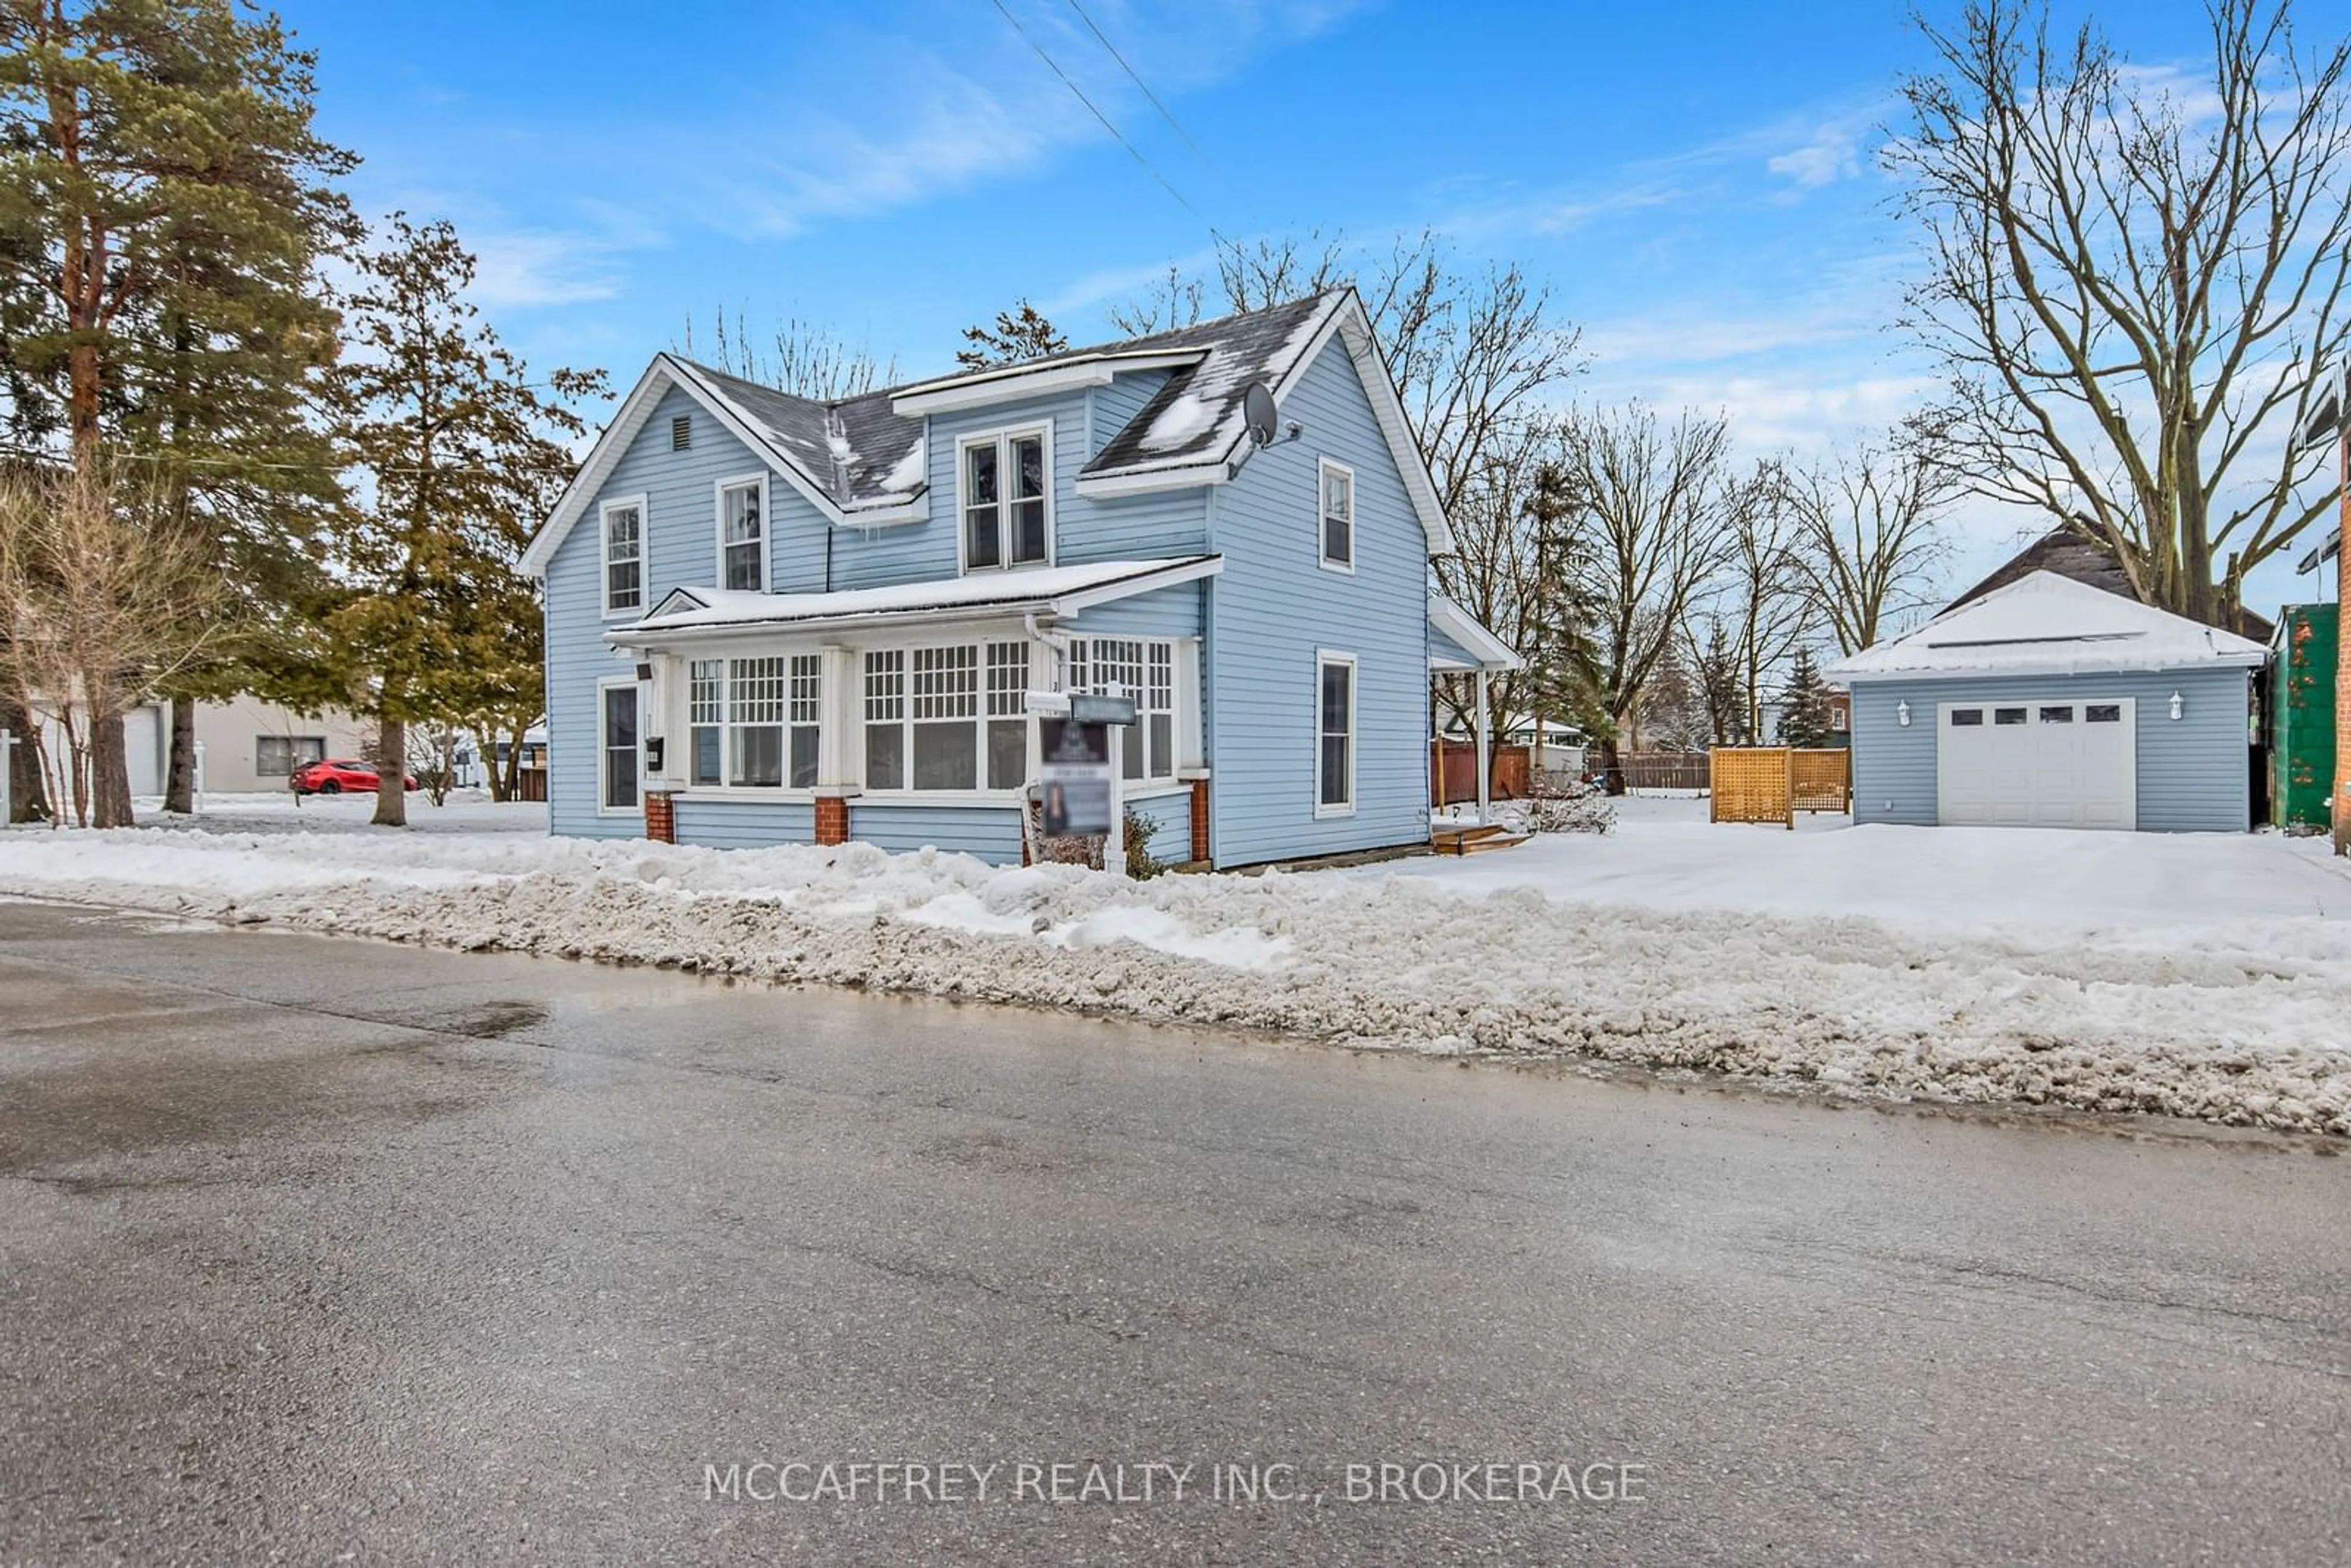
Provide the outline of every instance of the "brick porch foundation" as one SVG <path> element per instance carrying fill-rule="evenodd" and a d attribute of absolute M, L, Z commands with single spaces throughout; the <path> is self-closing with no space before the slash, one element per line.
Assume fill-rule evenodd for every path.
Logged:
<path fill-rule="evenodd" d="M 1190 847 L 1192 861 L 1205 863 L 1209 858 L 1209 780 L 1202 779 L 1191 780 Z"/>
<path fill-rule="evenodd" d="M 674 797 L 666 792 L 649 792 L 644 799 L 645 836 L 648 840 L 667 843 L 675 843 Z"/>
<path fill-rule="evenodd" d="M 841 797 L 820 797 L 814 801 L 814 826 L 815 842 L 819 845 L 839 845 L 848 841 L 850 834 L 850 808 L 848 800 Z"/>

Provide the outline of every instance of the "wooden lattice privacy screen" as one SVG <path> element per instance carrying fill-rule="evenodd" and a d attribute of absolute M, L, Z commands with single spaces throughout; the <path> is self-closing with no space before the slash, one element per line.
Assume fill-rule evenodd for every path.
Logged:
<path fill-rule="evenodd" d="M 1716 822 L 1779 823 L 1793 828 L 1792 751 L 1785 747 L 1717 747 L 1710 753 L 1710 821 Z"/>
<path fill-rule="evenodd" d="M 1844 812 L 1851 809 L 1850 752 L 1844 749 L 1795 749 L 1785 747 L 1715 748 L 1710 755 L 1710 820 L 1717 822 L 1777 823 L 1792 829 L 1796 810 Z"/>
<path fill-rule="evenodd" d="M 1845 748 L 1795 749 L 1792 755 L 1792 803 L 1795 810 L 1846 812 L 1852 808 L 1851 752 Z"/>

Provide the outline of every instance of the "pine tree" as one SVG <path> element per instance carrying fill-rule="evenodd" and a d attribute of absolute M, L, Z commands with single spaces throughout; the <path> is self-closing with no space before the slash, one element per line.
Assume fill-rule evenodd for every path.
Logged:
<path fill-rule="evenodd" d="M 1714 745 L 1736 747 L 1750 744 L 1754 738 L 1748 727 L 1748 706 L 1740 663 L 1721 619 L 1713 618 L 1707 644 L 1698 662 L 1698 683 L 1708 713 Z"/>
<path fill-rule="evenodd" d="M 606 393 L 602 371 L 555 371 L 546 378 L 547 398 L 465 297 L 475 266 L 449 224 L 415 225 L 393 214 L 380 247 L 360 256 L 356 291 L 344 302 L 350 354 L 329 377 L 330 409 L 348 457 L 369 479 L 370 498 L 332 516 L 335 579 L 316 665 L 331 698 L 379 721 L 377 822 L 405 826 L 406 725 L 425 719 L 461 722 L 477 716 L 486 686 L 536 687 L 539 613 L 535 588 L 513 570 L 521 549 L 574 468 L 567 441 L 585 432 L 570 403 Z"/>
<path fill-rule="evenodd" d="M 1799 748 L 1823 748 L 1832 743 L 1833 734 L 1829 688 L 1822 679 L 1810 647 L 1798 647 L 1783 690 L 1778 732 L 1782 743 Z"/>
<path fill-rule="evenodd" d="M 957 365 L 968 370 L 983 370 L 1023 362 L 1067 350 L 1068 340 L 1025 298 L 1017 300 L 1015 311 L 999 311 L 992 328 L 978 324 L 966 329 L 962 334 L 969 346 L 956 354 Z"/>
<path fill-rule="evenodd" d="M 13 435 L 26 447 L 65 444 L 84 483 L 92 482 L 107 441 L 162 477 L 162 526 L 195 533 L 249 598 L 277 607 L 308 566 L 302 519 L 337 492 L 333 464 L 305 409 L 312 382 L 334 353 L 333 319 L 314 277 L 318 258 L 350 235 L 349 209 L 332 183 L 357 161 L 312 133 L 314 57 L 293 47 L 275 16 L 247 16 L 229 0 L 0 0 L 0 380 Z M 127 824 L 131 803 L 119 722 L 98 733 L 98 821 Z M 176 750 L 183 789 L 193 740 L 183 726 Z"/>

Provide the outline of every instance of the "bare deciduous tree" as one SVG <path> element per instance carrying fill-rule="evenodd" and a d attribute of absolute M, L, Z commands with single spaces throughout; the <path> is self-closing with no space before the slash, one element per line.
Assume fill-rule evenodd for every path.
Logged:
<path fill-rule="evenodd" d="M 1770 678 L 1798 646 L 1815 621 L 1802 555 L 1802 533 L 1784 471 L 1774 463 L 1737 482 L 1722 573 L 1710 596 L 1713 624 L 1726 632 L 1742 710 L 1741 729 L 1750 737 L 1763 734 L 1762 707 Z"/>
<path fill-rule="evenodd" d="M 1623 793 L 1622 742 L 1646 688 L 1705 585 L 1719 573 L 1734 547 L 1745 509 L 1757 504 L 1755 490 L 1734 472 L 1727 422 L 1687 411 L 1669 427 L 1652 410 L 1635 404 L 1578 413 L 1573 423 L 1559 469 L 1545 487 L 1547 532 L 1564 536 L 1573 592 L 1589 618 L 1580 677 L 1562 684 L 1585 689 L 1607 790 Z M 1545 653 L 1546 675 L 1558 679 L 1555 656 Z"/>
<path fill-rule="evenodd" d="M 1902 616 L 1921 607 L 1935 569 L 1949 552 L 1949 543 L 1938 524 L 1965 482 L 1947 459 L 1940 418 L 1923 414 L 1907 421 L 1888 441 L 1866 442 L 1787 474 L 1787 494 L 1801 540 L 1800 560 L 1811 605 L 1846 655 L 1876 644 Z"/>
<path fill-rule="evenodd" d="M 123 715 L 235 636 L 226 588 L 206 542 L 181 528 L 157 526 L 168 500 L 159 488 L 127 476 L 122 462 L 100 448 L 70 471 L 16 470 L 0 476 L 0 682 L 13 706 L 53 720 L 65 741 L 67 755 L 47 759 L 52 800 L 70 806 L 78 824 L 131 827 L 128 802 L 103 787 L 103 738 L 121 735 Z"/>
<path fill-rule="evenodd" d="M 1959 398 L 1955 448 L 1982 494 L 2044 509 L 2116 554 L 2138 598 L 2213 624 L 2234 619 L 2245 573 L 2287 547 L 2327 506 L 2319 455 L 2294 453 L 2290 439 L 2322 379 L 2311 373 L 2346 348 L 2346 283 L 2351 273 L 2351 124 L 2345 77 L 2351 44 L 2336 38 L 2306 54 L 2296 46 L 2286 0 L 2210 0 L 2210 77 L 2179 81 L 2128 63 L 2093 28 L 2053 40 L 2045 10 L 2032 0 L 1975 0 L 1949 33 L 1922 24 L 1942 68 L 1904 84 L 1908 125 L 1886 154 L 1925 232 L 1930 271 L 1910 298 L 1909 325 L 1949 363 Z"/>
<path fill-rule="evenodd" d="M 863 395 L 897 380 L 896 360 L 878 361 L 865 346 L 852 346 L 829 329 L 793 316 L 776 325 L 765 349 L 755 342 L 746 316 L 738 308 L 731 329 L 724 308 L 714 312 L 709 351 L 715 367 L 732 375 L 814 401 L 831 402 Z M 693 319 L 689 315 L 679 351 L 690 360 L 698 353 Z"/>
<path fill-rule="evenodd" d="M 1546 405 L 1549 395 L 1582 369 L 1579 331 L 1552 317 L 1548 289 L 1532 284 L 1516 266 L 1467 274 L 1454 267 L 1433 231 L 1398 236 L 1369 267 L 1355 267 L 1343 238 L 1314 232 L 1218 245 L 1215 287 L 1228 310 L 1258 309 L 1343 285 L 1358 288 L 1394 387 L 1417 438 L 1456 536 L 1457 552 L 1436 562 L 1439 586 L 1506 642 L 1530 653 L 1537 638 L 1531 610 L 1538 565 L 1530 512 L 1537 472 L 1558 444 L 1558 419 Z M 1173 267 L 1149 297 L 1112 310 L 1113 323 L 1131 336 L 1194 323 L 1201 314 L 1207 286 Z M 1533 715 L 1540 706 L 1531 677 L 1515 671 L 1495 679 L 1489 705 L 1504 724 Z M 1441 715 L 1450 725 L 1475 726 L 1474 683 L 1448 677 L 1435 685 Z"/>

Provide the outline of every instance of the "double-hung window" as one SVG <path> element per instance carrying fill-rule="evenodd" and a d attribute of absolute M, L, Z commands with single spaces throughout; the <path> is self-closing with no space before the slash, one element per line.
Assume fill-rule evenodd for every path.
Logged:
<path fill-rule="evenodd" d="M 256 757 L 255 770 L 257 776 L 269 778 L 287 777 L 302 768 L 325 759 L 324 737 L 258 736 L 256 739 Z"/>
<path fill-rule="evenodd" d="M 766 481 L 762 476 L 719 483 L 717 493 L 721 588 L 760 592 L 767 587 L 767 537 L 765 531 Z"/>
<path fill-rule="evenodd" d="M 689 670 L 690 784 L 751 789 L 811 788 L 817 779 L 819 723 L 821 706 L 821 655 L 799 655 L 693 661 Z"/>
<path fill-rule="evenodd" d="M 1012 641 L 868 651 L 863 656 L 865 787 L 871 790 L 958 791 L 1018 789 L 1027 781 L 1029 722 L 1026 707 L 1029 645 Z"/>
<path fill-rule="evenodd" d="M 644 606 L 644 553 L 645 504 L 643 497 L 606 503 L 601 509 L 604 612 L 607 616 L 637 612 Z"/>
<path fill-rule="evenodd" d="M 1128 780 L 1173 779 L 1176 766 L 1175 752 L 1175 644 L 1165 641 L 1095 637 L 1072 640 L 1068 688 L 1074 693 L 1132 697 L 1137 706 L 1137 722 L 1122 729 L 1122 776 Z"/>
<path fill-rule="evenodd" d="M 1046 564 L 1051 558 L 1050 478 L 1050 431 L 1043 428 L 967 438 L 959 444 L 959 507 L 963 533 L 963 559 L 966 571 Z"/>
<path fill-rule="evenodd" d="M 1317 656 L 1316 816 L 1349 815 L 1354 809 L 1356 744 L 1356 659 L 1351 654 L 1321 652 Z"/>
<path fill-rule="evenodd" d="M 1326 459 L 1318 464 L 1320 499 L 1320 563 L 1327 569 L 1352 572 L 1354 569 L 1355 550 L 1353 470 Z"/>

